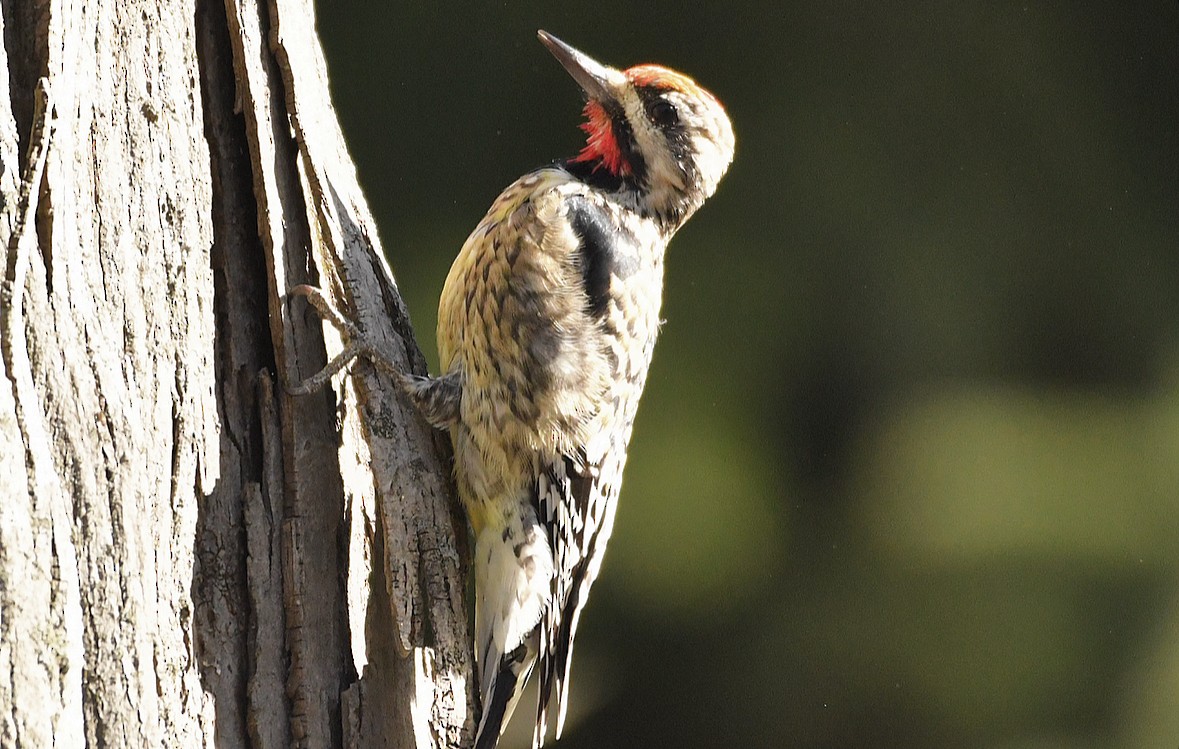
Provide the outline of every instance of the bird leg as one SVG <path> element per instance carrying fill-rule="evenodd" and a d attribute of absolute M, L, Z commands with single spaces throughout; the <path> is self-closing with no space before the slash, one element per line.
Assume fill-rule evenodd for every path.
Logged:
<path fill-rule="evenodd" d="M 329 361 L 320 371 L 297 383 L 288 386 L 287 391 L 295 396 L 314 393 L 323 388 L 329 380 L 356 359 L 362 357 L 393 378 L 414 404 L 423 417 L 434 427 L 444 429 L 454 425 L 459 419 L 461 399 L 461 381 L 456 370 L 440 377 L 418 376 L 405 373 L 387 356 L 368 340 L 358 326 L 332 305 L 318 288 L 303 284 L 291 288 L 290 294 L 304 297 L 320 316 L 337 330 L 345 344 L 343 350 Z"/>
<path fill-rule="evenodd" d="M 392 361 L 367 340 L 362 331 L 350 320 L 330 303 L 320 289 L 304 284 L 289 289 L 291 295 L 304 297 L 320 316 L 338 331 L 345 347 L 318 372 L 297 383 L 289 385 L 287 391 L 293 395 L 307 395 L 318 391 L 324 387 L 330 379 L 359 357 L 367 358 L 379 369 L 394 377 L 404 389 L 407 377 Z"/>

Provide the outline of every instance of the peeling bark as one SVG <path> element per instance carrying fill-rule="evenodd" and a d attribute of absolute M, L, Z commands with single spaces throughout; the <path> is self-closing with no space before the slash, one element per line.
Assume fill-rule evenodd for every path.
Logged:
<path fill-rule="evenodd" d="M 316 370 L 340 342 L 286 292 L 298 283 L 317 283 L 407 370 L 425 370 L 329 99 L 325 67 L 309 2 L 194 2 L 0 0 L 5 73 L 0 79 L 0 236 L 5 273 L 0 294 L 0 467 L 6 479 L 0 486 L 0 746 L 455 747 L 470 744 L 473 664 L 464 595 L 465 527 L 454 503 L 445 444 L 412 410 L 389 380 L 361 362 L 318 395 L 291 397 L 283 386 Z"/>

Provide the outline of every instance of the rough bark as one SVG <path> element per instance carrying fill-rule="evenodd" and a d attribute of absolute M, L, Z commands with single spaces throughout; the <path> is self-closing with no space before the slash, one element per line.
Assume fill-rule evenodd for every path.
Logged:
<path fill-rule="evenodd" d="M 4 275 L 0 298 L 0 668 L 0 746 L 61 746 L 455 747 L 469 743 L 472 731 L 472 661 L 464 594 L 464 526 L 452 499 L 445 445 L 413 412 L 388 379 L 361 362 L 321 394 L 292 398 L 283 385 L 312 373 L 341 342 L 286 291 L 298 283 L 318 284 L 407 370 L 424 367 L 333 112 L 311 4 L 300 0 L 200 2 L 1 0 L 4 73 L 0 78 L 0 230 Z"/>

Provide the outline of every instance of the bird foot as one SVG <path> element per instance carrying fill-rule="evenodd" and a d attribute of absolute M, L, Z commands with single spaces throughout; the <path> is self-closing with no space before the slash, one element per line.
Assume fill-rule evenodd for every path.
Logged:
<path fill-rule="evenodd" d="M 380 369 L 395 377 L 400 383 L 406 377 L 389 358 L 379 352 L 373 344 L 367 340 L 359 327 L 332 305 L 318 288 L 304 284 L 290 288 L 289 294 L 293 296 L 303 296 L 321 317 L 336 329 L 344 343 L 344 348 L 318 372 L 296 383 L 288 385 L 287 390 L 292 395 L 306 395 L 319 391 L 338 373 L 359 357 L 364 357 Z"/>

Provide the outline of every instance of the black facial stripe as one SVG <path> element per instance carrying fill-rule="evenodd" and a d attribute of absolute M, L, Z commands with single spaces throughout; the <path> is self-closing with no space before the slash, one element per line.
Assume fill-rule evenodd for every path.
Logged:
<path fill-rule="evenodd" d="M 691 144 L 686 125 L 683 120 L 684 113 L 681 108 L 685 106 L 691 108 L 691 102 L 678 101 L 673 103 L 676 107 L 679 115 L 674 122 L 657 126 L 666 138 L 670 152 L 689 180 L 694 177 L 695 168 L 691 155 Z M 664 99 L 668 89 L 660 86 L 649 85 L 638 87 L 636 90 L 644 107 L 644 111 L 648 112 L 654 103 L 660 99 Z"/>
<path fill-rule="evenodd" d="M 636 91 L 644 105 L 644 108 L 648 107 L 654 100 L 660 98 L 668 89 L 664 87 L 651 85 L 636 86 Z"/>
<path fill-rule="evenodd" d="M 674 122 L 658 125 L 659 129 L 666 133 L 672 130 L 683 130 L 682 113 L 680 109 L 682 102 L 678 104 L 664 96 L 669 90 L 665 88 L 650 85 L 638 87 L 636 90 L 642 103 L 645 112 L 650 113 L 656 102 L 663 100 L 671 104 L 678 115 Z"/>
<path fill-rule="evenodd" d="M 620 152 L 626 160 L 631 169 L 633 177 L 636 182 L 641 183 L 645 181 L 647 168 L 645 160 L 638 148 L 633 130 L 622 107 L 616 102 L 608 102 L 603 104 L 611 121 L 613 134 Z"/>

